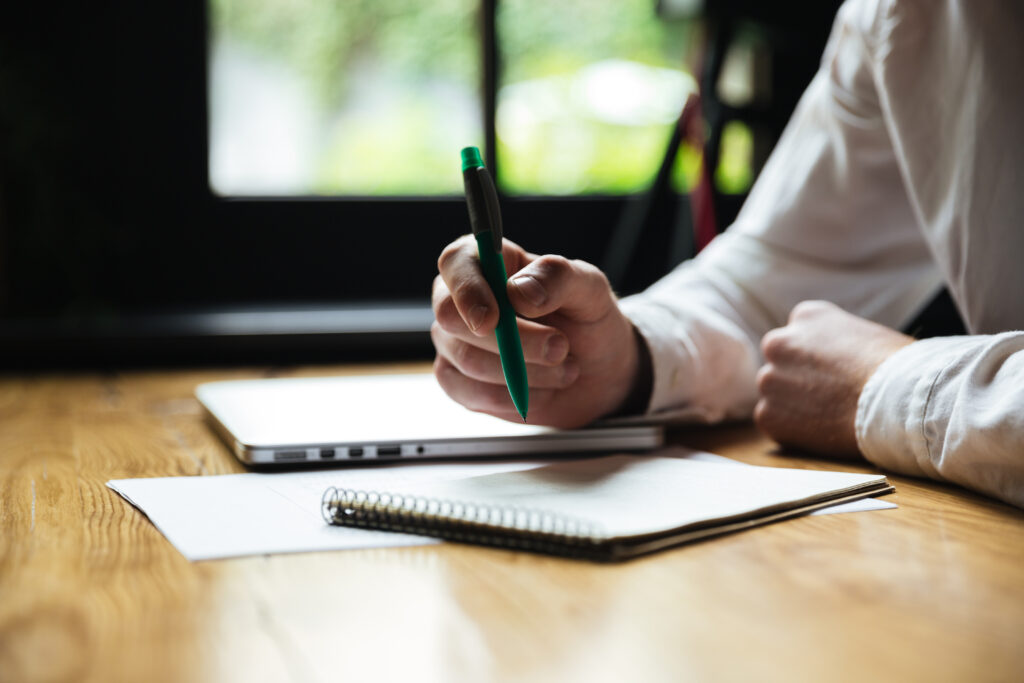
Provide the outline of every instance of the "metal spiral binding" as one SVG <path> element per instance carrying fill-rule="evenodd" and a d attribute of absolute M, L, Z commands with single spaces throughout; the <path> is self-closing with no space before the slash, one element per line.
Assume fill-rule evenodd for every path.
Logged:
<path fill-rule="evenodd" d="M 598 548 L 605 536 L 597 526 L 555 513 L 512 506 L 496 506 L 371 491 L 360 491 L 331 487 L 326 490 L 322 498 L 321 511 L 326 522 L 335 525 L 379 529 L 439 537 L 457 541 L 539 551 L 559 555 L 582 556 L 599 555 Z"/>

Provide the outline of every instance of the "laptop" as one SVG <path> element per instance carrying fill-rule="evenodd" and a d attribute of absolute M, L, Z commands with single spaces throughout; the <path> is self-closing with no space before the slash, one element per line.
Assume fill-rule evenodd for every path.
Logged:
<path fill-rule="evenodd" d="M 468 410 L 447 397 L 431 374 L 407 374 L 221 381 L 199 385 L 195 391 L 210 424 L 243 463 L 254 465 L 342 464 L 436 458 L 485 457 L 520 457 L 526 455 L 635 451 L 651 450 L 663 444 L 663 429 L 660 425 L 600 423 L 582 429 L 564 430 L 511 422 Z"/>

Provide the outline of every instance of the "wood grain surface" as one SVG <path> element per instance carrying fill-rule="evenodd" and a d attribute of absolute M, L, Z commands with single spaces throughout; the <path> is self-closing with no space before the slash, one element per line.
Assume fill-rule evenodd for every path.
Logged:
<path fill-rule="evenodd" d="M 683 547 L 623 564 L 602 565 L 454 544 L 187 563 L 143 515 L 104 486 L 110 478 L 219 474 L 245 471 L 203 423 L 192 389 L 205 380 L 284 375 L 320 375 L 429 369 L 421 365 L 12 377 L 0 381 L 0 681 L 606 681 L 1024 681 L 1024 513 L 943 484 L 894 477 L 896 510 L 807 517 Z M 760 465 L 870 471 L 858 464 L 832 463 L 780 454 L 747 424 L 676 431 L 671 440 Z"/>

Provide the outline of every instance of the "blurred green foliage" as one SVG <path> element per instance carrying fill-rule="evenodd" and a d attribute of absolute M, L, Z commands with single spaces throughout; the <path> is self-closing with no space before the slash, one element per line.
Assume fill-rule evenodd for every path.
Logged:
<path fill-rule="evenodd" d="M 452 105 L 437 93 L 457 90 L 470 107 L 479 106 L 480 58 L 477 0 L 210 0 L 213 34 L 286 66 L 303 80 L 327 122 L 310 192 L 324 194 L 447 194 L 461 191 L 457 149 L 464 144 L 481 144 L 479 125 L 453 124 Z M 554 77 L 569 77 L 595 62 L 616 59 L 683 71 L 694 32 L 692 23 L 664 21 L 655 15 L 655 0 L 500 0 L 498 15 L 502 86 Z M 571 111 L 557 126 L 543 126 L 514 140 L 499 138 L 499 183 L 506 192 L 523 194 L 628 193 L 644 188 L 656 172 L 672 123 L 619 124 Z M 374 64 L 374 75 L 385 74 L 394 102 L 370 116 L 340 117 L 357 83 L 355 70 Z M 743 132 L 732 131 L 716 179 L 720 187 L 736 188 L 744 185 Z M 677 165 L 677 185 L 692 187 L 700 155 L 685 148 Z M 548 156 L 566 136 L 566 129 L 580 145 L 579 153 L 553 167 Z"/>
<path fill-rule="evenodd" d="M 337 106 L 344 98 L 351 74 L 347 68 L 365 58 L 384 59 L 391 70 L 406 75 L 411 82 L 426 76 L 437 76 L 476 86 L 479 72 L 479 48 L 476 40 L 477 0 L 294 0 L 210 0 L 211 22 L 215 34 L 223 35 L 267 56 L 283 62 L 304 78 L 326 107 Z"/>
<path fill-rule="evenodd" d="M 593 63 L 611 59 L 626 60 L 650 66 L 683 70 L 692 44 L 693 23 L 667 22 L 656 16 L 654 0 L 561 0 L 553 3 L 542 0 L 503 0 L 499 1 L 498 28 L 502 50 L 503 82 L 509 84 L 541 78 L 571 75 Z M 565 122 L 538 127 L 534 133 L 514 142 L 499 137 L 498 159 L 501 184 L 508 192 L 527 194 L 623 194 L 640 190 L 653 179 L 670 134 L 671 122 L 625 125 L 610 122 L 577 111 L 568 131 Z M 564 160 L 560 142 L 567 134 L 580 141 L 580 149 L 571 151 L 575 166 Z"/>
<path fill-rule="evenodd" d="M 688 23 L 666 22 L 657 17 L 653 0 L 499 0 L 497 21 L 502 53 L 503 80 L 508 83 L 574 71 L 590 63 L 615 57 L 657 66 L 683 67 L 691 39 L 692 25 Z"/>
<path fill-rule="evenodd" d="M 434 133 L 444 126 L 444 111 L 422 96 L 411 92 L 398 106 L 391 107 L 383 115 L 359 120 L 359 130 L 352 134 L 342 129 L 329 136 L 315 173 L 314 193 L 324 195 L 348 194 L 361 195 L 447 195 L 461 193 L 462 187 L 458 148 Z"/>

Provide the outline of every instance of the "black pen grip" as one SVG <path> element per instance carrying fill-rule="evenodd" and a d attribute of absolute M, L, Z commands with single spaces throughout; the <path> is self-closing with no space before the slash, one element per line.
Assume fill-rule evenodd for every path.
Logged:
<path fill-rule="evenodd" d="M 490 232 L 496 253 L 501 253 L 503 232 L 501 214 L 496 189 L 489 173 L 485 167 L 466 168 L 463 172 L 464 185 L 472 232 L 477 235 L 483 232 Z"/>

